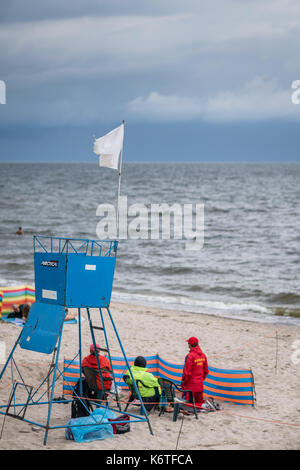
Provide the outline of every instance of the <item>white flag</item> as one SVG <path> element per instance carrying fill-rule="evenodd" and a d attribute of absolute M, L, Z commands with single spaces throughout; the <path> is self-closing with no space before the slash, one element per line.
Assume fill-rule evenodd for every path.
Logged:
<path fill-rule="evenodd" d="M 95 154 L 99 155 L 99 166 L 102 166 L 114 169 L 118 169 L 120 152 L 121 152 L 123 146 L 124 130 L 124 124 L 122 123 L 121 125 L 104 136 L 94 140 L 94 148 L 93 150 Z"/>

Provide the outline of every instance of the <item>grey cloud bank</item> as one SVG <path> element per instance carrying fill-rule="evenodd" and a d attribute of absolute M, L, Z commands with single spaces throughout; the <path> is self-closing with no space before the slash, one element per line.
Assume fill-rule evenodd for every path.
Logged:
<path fill-rule="evenodd" d="M 0 79 L 5 81 L 7 88 L 7 103 L 0 108 L 0 124 L 2 128 L 24 127 L 83 126 L 93 128 L 111 123 L 118 124 L 123 118 L 134 125 L 141 123 L 235 123 L 244 122 L 299 121 L 300 107 L 291 102 L 292 81 L 299 79 L 300 62 L 298 50 L 300 39 L 300 3 L 295 0 L 230 0 L 226 2 L 219 0 L 159 2 L 121 1 L 67 1 L 62 4 L 56 0 L 40 2 L 30 0 L 26 2 L 11 0 L 1 4 L 0 40 L 1 60 Z"/>

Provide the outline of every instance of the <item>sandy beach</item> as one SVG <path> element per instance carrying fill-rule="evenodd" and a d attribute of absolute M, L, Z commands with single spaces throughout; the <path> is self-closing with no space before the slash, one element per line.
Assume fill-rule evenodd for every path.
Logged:
<path fill-rule="evenodd" d="M 150 420 L 155 436 L 151 436 L 146 423 L 132 424 L 130 432 L 110 439 L 81 444 L 66 440 L 62 428 L 49 431 L 47 445 L 43 445 L 44 431 L 30 424 L 8 417 L 6 418 L 0 443 L 0 449 L 24 449 L 85 450 L 104 449 L 108 450 L 159 449 L 176 450 L 227 449 L 241 450 L 256 449 L 300 449 L 300 405 L 299 390 L 300 366 L 294 342 L 300 339 L 300 328 L 291 325 L 258 323 L 120 303 L 111 303 L 111 312 L 127 356 L 159 354 L 168 361 L 182 364 L 187 353 L 186 339 L 190 336 L 197 336 L 211 366 L 223 368 L 240 369 L 251 368 L 254 374 L 257 403 L 255 408 L 220 402 L 223 410 L 207 414 L 200 414 L 198 421 L 192 416 L 180 416 L 176 422 L 172 422 L 172 414 L 165 414 L 159 418 L 157 411 L 150 413 Z M 45 376 L 51 361 L 51 355 L 40 354 L 18 348 L 14 356 L 27 384 L 37 386 Z M 64 358 L 72 358 L 76 353 L 78 338 L 78 325 L 66 324 L 64 329 L 60 357 L 60 367 Z M 19 326 L 0 322 L 0 341 L 5 343 L 7 356 L 21 331 Z M 64 425 L 70 418 L 70 404 L 55 404 L 50 425 Z M 0 395 L 2 404 L 6 403 L 11 389 L 10 370 L 7 370 L 1 382 Z M 82 334 L 83 342 L 83 355 L 87 354 L 91 340 L 86 316 L 83 310 Z M 40 406 L 28 411 L 28 419 L 34 418 L 40 422 L 46 422 L 47 407 Z M 112 354 L 119 355 L 120 349 L 111 327 L 107 325 Z M 60 379 L 55 390 L 55 397 L 62 395 L 62 382 Z M 4 419 L 1 415 L 0 420 L 1 428 Z M 96 311 L 91 313 L 96 319 Z"/>

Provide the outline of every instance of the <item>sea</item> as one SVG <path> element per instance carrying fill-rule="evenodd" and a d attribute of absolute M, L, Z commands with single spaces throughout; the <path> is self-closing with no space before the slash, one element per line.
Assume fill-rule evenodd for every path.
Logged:
<path fill-rule="evenodd" d="M 135 208 L 134 204 L 144 205 L 148 212 L 149 234 L 139 233 L 144 238 L 124 238 L 119 240 L 112 300 L 121 302 L 179 310 L 183 314 L 187 312 L 248 320 L 258 322 L 300 324 L 300 293 L 299 272 L 300 250 L 300 164 L 188 163 L 144 163 L 124 162 L 121 180 L 120 194 L 127 197 L 128 207 Z M 96 163 L 0 163 L 0 286 L 27 284 L 34 285 L 33 236 L 38 235 L 98 240 L 97 228 L 101 218 L 97 209 L 104 204 L 116 205 L 118 189 L 118 171 L 100 167 Z M 197 205 L 203 208 L 204 220 L 202 245 L 196 250 L 188 250 L 184 237 L 175 239 L 171 229 L 169 239 L 162 239 L 162 229 L 157 240 L 151 236 L 151 206 L 162 204 L 192 205 L 195 222 Z M 24 236 L 14 235 L 20 225 L 23 229 Z"/>

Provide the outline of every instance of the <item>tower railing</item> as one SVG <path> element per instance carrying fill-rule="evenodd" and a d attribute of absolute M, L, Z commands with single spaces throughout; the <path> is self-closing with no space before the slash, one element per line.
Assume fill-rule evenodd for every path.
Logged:
<path fill-rule="evenodd" d="M 118 241 L 114 240 L 96 240 L 76 238 L 65 238 L 59 237 L 38 235 L 33 237 L 33 243 L 34 253 L 38 252 L 55 253 L 69 253 L 82 254 L 87 256 L 116 257 L 118 246 Z"/>

